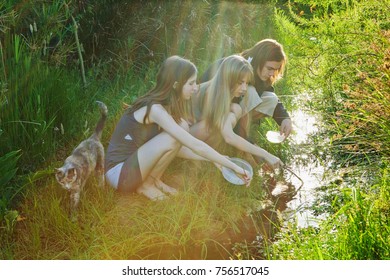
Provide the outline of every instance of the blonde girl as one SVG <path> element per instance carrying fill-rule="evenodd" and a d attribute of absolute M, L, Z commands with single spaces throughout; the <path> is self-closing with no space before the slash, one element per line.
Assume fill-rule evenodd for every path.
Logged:
<path fill-rule="evenodd" d="M 245 114 L 249 112 L 253 121 L 260 118 L 269 116 L 273 118 L 280 127 L 280 134 L 288 137 L 292 131 L 292 123 L 288 113 L 275 93 L 274 85 L 283 75 L 287 60 L 287 57 L 281 44 L 273 39 L 263 39 L 250 48 L 241 52 L 241 55 L 250 62 L 254 70 L 253 87 L 248 88 L 248 98 L 246 102 L 239 102 L 245 115 L 240 120 L 236 130 L 243 137 L 248 138 L 248 133 L 245 129 L 248 125 L 249 120 Z M 201 83 L 210 80 L 215 74 L 223 59 L 219 59 L 206 70 L 201 79 Z"/>
<path fill-rule="evenodd" d="M 233 55 L 224 59 L 217 70 L 215 75 L 211 80 L 200 85 L 200 90 L 193 99 L 193 108 L 198 122 L 191 128 L 191 133 L 200 139 L 205 141 L 215 133 L 219 133 L 227 144 L 232 146 L 240 150 L 251 154 L 266 161 L 272 168 L 277 168 L 283 165 L 280 159 L 266 151 L 258 146 L 251 143 L 242 137 L 236 134 L 233 129 L 243 114 L 243 110 L 239 104 L 233 102 L 234 99 L 243 97 L 243 103 L 248 96 L 248 84 L 253 83 L 253 69 L 250 63 L 241 56 Z"/>
<path fill-rule="evenodd" d="M 119 121 L 112 135 L 106 154 L 106 179 L 112 187 L 123 192 L 135 192 L 140 193 L 153 200 L 165 198 L 167 193 L 172 194 L 176 193 L 176 189 L 162 182 L 161 177 L 172 160 L 177 156 L 190 159 L 201 160 L 209 160 L 217 165 L 222 165 L 235 171 L 249 185 L 251 178 L 244 170 L 213 149 L 205 143 L 189 134 L 188 120 L 190 116 L 190 105 L 189 100 L 198 89 L 196 82 L 197 76 L 197 70 L 194 64 L 189 61 L 178 56 L 173 56 L 166 59 L 158 71 L 156 86 L 145 95 L 141 97 L 129 108 L 125 112 Z"/>

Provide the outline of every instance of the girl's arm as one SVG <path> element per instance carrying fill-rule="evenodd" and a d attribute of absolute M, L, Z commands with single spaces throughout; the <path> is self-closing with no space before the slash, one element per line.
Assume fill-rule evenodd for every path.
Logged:
<path fill-rule="evenodd" d="M 233 129 L 241 115 L 241 108 L 238 104 L 233 104 L 230 113 L 226 116 L 224 124 L 221 130 L 222 137 L 223 137 L 226 143 L 242 151 L 247 152 L 262 158 L 268 162 L 273 168 L 277 168 L 283 165 L 282 161 L 277 157 L 271 154 L 265 150 L 249 142 L 235 133 L 234 133 Z"/>
<path fill-rule="evenodd" d="M 177 155 L 177 157 L 178 157 L 191 160 L 208 161 L 209 161 L 207 158 L 200 156 L 194 153 L 192 150 L 185 146 L 182 146 L 179 151 Z M 222 171 L 222 167 L 221 164 L 214 162 L 212 163 L 221 171 Z M 225 157 L 227 157 L 226 155 Z"/>
<path fill-rule="evenodd" d="M 180 142 L 184 146 L 188 147 L 190 149 L 195 153 L 200 156 L 206 158 L 211 161 L 217 163 L 230 169 L 244 177 L 244 180 L 249 184 L 251 179 L 245 171 L 240 167 L 232 162 L 226 157 L 220 154 L 208 145 L 202 141 L 194 137 L 188 132 L 176 123 L 172 117 L 164 108 L 161 104 L 156 104 L 151 107 L 149 118 L 150 121 L 157 124 L 165 131 Z"/>
<path fill-rule="evenodd" d="M 178 157 L 186 159 L 195 160 L 209 161 L 208 159 L 199 155 L 195 153 L 189 148 L 186 146 L 182 146 L 179 151 L 177 155 Z"/>

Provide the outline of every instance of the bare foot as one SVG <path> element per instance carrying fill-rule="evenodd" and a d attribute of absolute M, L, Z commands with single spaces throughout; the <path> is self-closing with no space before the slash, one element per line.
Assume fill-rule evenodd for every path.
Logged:
<path fill-rule="evenodd" d="M 177 194 L 179 192 L 176 189 L 165 184 L 165 183 L 158 179 L 156 179 L 155 182 L 155 186 L 159 189 L 166 193 L 173 195 Z"/>
<path fill-rule="evenodd" d="M 141 185 L 137 190 L 136 189 L 137 193 L 142 194 L 148 198 L 154 201 L 158 200 L 162 200 L 166 198 L 166 195 L 154 186 L 152 185 Z"/>

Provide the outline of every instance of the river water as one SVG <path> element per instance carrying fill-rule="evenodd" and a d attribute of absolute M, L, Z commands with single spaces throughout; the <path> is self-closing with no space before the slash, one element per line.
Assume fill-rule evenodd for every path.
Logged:
<path fill-rule="evenodd" d="M 291 174 L 290 176 L 286 176 L 294 186 L 298 187 L 302 185 L 298 192 L 292 200 L 287 203 L 287 208 L 284 212 L 286 220 L 291 221 L 289 220 L 295 219 L 298 226 L 301 227 L 315 226 L 317 223 L 318 217 L 314 217 L 310 212 L 309 208 L 315 199 L 315 188 L 320 186 L 325 179 L 325 167 L 320 165 L 316 159 L 312 155 L 312 142 L 309 137 L 318 131 L 319 118 L 309 111 L 301 110 L 303 109 L 294 111 L 290 114 L 293 122 L 294 133 L 291 135 L 289 140 L 295 151 L 289 167 L 299 178 Z"/>

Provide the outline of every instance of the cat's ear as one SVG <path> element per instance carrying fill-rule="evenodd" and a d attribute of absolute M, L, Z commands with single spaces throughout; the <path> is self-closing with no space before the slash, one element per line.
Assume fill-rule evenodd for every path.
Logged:
<path fill-rule="evenodd" d="M 64 176 L 64 172 L 62 168 L 55 168 L 55 175 L 57 179 L 63 178 Z"/>

